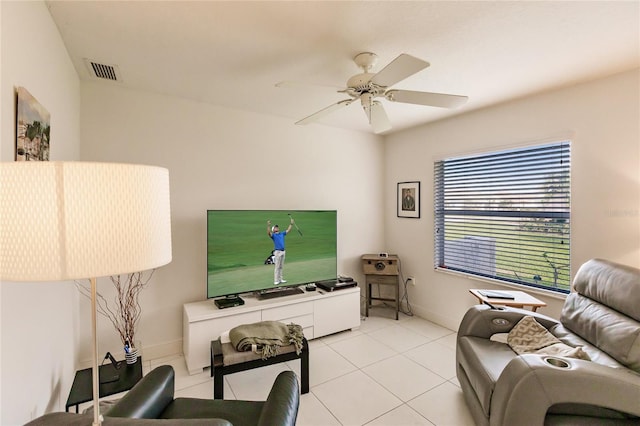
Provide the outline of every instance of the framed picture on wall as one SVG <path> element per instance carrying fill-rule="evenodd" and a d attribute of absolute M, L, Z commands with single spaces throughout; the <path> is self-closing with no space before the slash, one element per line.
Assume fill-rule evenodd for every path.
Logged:
<path fill-rule="evenodd" d="M 414 181 L 412 182 L 401 182 L 397 184 L 397 217 L 414 218 L 420 218 L 420 181 Z"/>
<path fill-rule="evenodd" d="M 16 151 L 16 161 L 49 161 L 50 147 L 50 114 L 24 87 L 17 87 L 17 94 Z"/>

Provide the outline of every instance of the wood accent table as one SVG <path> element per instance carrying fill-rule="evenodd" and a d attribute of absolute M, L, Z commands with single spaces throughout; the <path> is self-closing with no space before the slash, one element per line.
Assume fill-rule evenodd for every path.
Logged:
<path fill-rule="evenodd" d="M 504 290 L 493 290 L 471 289 L 468 291 L 478 299 L 480 303 L 486 303 L 492 305 L 508 306 L 518 308 L 530 307 L 534 313 L 538 307 L 544 307 L 548 305 L 546 303 L 522 291 Z M 481 292 L 486 292 L 491 292 L 504 293 L 514 297 L 513 299 L 497 298 L 492 298 L 484 296 Z"/>
<path fill-rule="evenodd" d="M 395 319 L 398 320 L 400 303 L 399 296 L 399 277 L 396 275 L 392 276 L 388 275 L 365 275 L 366 298 L 365 315 L 368 318 L 370 308 L 374 307 L 371 301 L 384 301 L 393 302 L 391 308 L 395 310 Z M 374 297 L 372 294 L 372 285 L 385 286 L 390 286 L 393 291 L 393 297 Z"/>
<path fill-rule="evenodd" d="M 366 297 L 365 304 L 365 316 L 369 317 L 369 309 L 374 306 L 371 301 L 384 301 L 393 302 L 392 308 L 395 310 L 395 320 L 399 319 L 400 302 L 399 289 L 400 285 L 399 266 L 399 259 L 397 255 L 388 255 L 383 257 L 376 254 L 366 254 L 361 257 L 362 261 L 363 271 L 365 275 L 365 293 Z M 381 286 L 390 286 L 393 291 L 393 298 L 387 297 L 374 297 L 372 294 L 372 285 L 377 285 L 379 290 Z"/>

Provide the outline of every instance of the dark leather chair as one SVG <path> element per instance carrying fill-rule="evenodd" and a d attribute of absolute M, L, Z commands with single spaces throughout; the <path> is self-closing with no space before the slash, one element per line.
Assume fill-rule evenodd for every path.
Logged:
<path fill-rule="evenodd" d="M 299 405 L 300 392 L 298 380 L 294 372 L 286 371 L 278 374 L 266 401 L 219 400 L 190 398 L 174 398 L 175 374 L 171 366 L 164 365 L 156 368 L 140 380 L 129 392 L 104 414 L 104 425 L 150 425 L 154 424 L 184 426 L 206 425 L 215 426 L 265 426 L 270 425 L 295 426 Z M 58 413 L 51 413 L 29 422 L 28 426 L 61 425 L 75 426 L 91 425 L 93 418 L 92 414 Z"/>

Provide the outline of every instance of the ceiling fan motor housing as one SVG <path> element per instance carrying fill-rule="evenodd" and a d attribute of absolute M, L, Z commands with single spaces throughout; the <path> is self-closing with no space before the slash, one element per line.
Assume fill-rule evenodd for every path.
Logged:
<path fill-rule="evenodd" d="M 370 81 L 376 74 L 374 73 L 363 73 L 352 76 L 349 80 L 348 79 L 346 92 L 350 95 L 356 98 L 360 96 L 364 93 L 369 93 L 375 97 L 383 95 L 386 88 L 380 86 L 375 84 Z"/>
<path fill-rule="evenodd" d="M 374 53 L 368 52 L 364 52 L 354 56 L 354 61 L 364 72 L 352 76 L 347 82 L 347 87 L 346 92 L 351 96 L 355 98 L 359 97 L 364 93 L 369 93 L 374 97 L 383 95 L 386 88 L 377 85 L 371 82 L 371 79 L 377 74 L 369 72 L 375 65 L 377 62 L 378 56 Z"/>
<path fill-rule="evenodd" d="M 347 87 L 357 89 L 361 88 L 365 88 L 369 83 L 371 79 L 375 74 L 371 73 L 362 73 L 355 75 L 349 79 L 347 83 Z"/>

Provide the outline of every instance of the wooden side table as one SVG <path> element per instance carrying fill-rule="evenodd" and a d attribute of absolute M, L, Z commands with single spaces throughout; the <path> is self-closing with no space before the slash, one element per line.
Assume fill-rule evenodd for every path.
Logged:
<path fill-rule="evenodd" d="M 520 308 L 530 307 L 534 313 L 538 307 L 544 307 L 548 305 L 546 303 L 522 291 L 504 290 L 495 290 L 471 289 L 468 291 L 475 296 L 480 303 L 486 303 L 491 305 L 506 306 Z M 504 294 L 513 298 L 505 298 L 487 297 L 484 293 L 489 295 L 492 293 Z"/>
<path fill-rule="evenodd" d="M 399 274 L 399 258 L 395 255 L 382 256 L 373 254 L 367 254 L 362 256 L 363 268 L 365 275 L 365 290 L 366 294 L 365 309 L 365 316 L 368 317 L 369 310 L 374 300 L 393 302 L 393 307 L 395 310 L 395 319 L 398 320 L 399 316 L 400 301 L 399 294 L 400 281 Z M 393 289 L 394 298 L 384 297 L 372 297 L 371 285 L 378 285 L 379 288 L 383 286 L 391 286 Z"/>
<path fill-rule="evenodd" d="M 366 291 L 366 300 L 365 315 L 367 318 L 369 309 L 372 305 L 372 301 L 378 300 L 379 301 L 386 301 L 393 302 L 393 306 L 395 310 L 395 319 L 398 320 L 399 316 L 399 307 L 400 303 L 399 298 L 399 278 L 397 275 L 393 276 L 389 275 L 365 275 Z M 371 286 L 375 284 L 379 286 L 392 286 L 394 293 L 394 298 L 372 297 Z"/>

